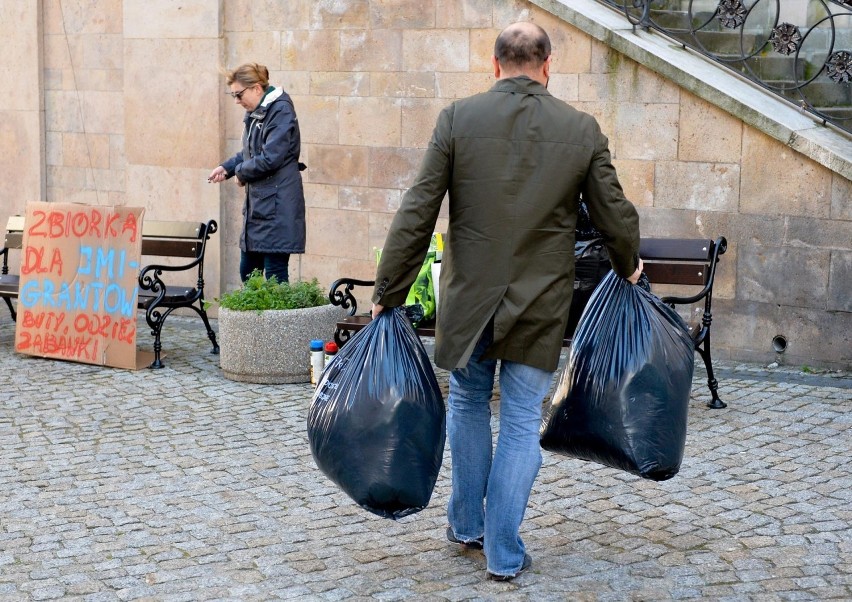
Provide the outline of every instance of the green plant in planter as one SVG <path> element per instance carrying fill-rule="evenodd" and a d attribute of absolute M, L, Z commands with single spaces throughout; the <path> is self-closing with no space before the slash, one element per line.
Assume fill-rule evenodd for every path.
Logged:
<path fill-rule="evenodd" d="M 279 283 L 274 276 L 267 280 L 260 270 L 254 270 L 243 284 L 242 288 L 235 291 L 225 293 L 216 300 L 221 307 L 231 310 L 242 311 L 283 310 L 316 307 L 330 304 L 316 277 L 310 281 L 300 281 L 293 283 Z"/>

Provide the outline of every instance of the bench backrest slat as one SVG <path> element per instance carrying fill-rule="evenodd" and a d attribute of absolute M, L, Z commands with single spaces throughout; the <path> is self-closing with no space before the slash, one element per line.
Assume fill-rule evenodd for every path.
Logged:
<path fill-rule="evenodd" d="M 142 243 L 142 255 L 159 256 L 184 257 L 197 257 L 199 251 L 200 243 L 196 240 L 179 240 L 148 238 L 143 238 Z"/>
<path fill-rule="evenodd" d="M 645 261 L 643 257 L 644 265 L 644 270 L 651 284 L 677 284 L 703 286 L 707 283 L 708 273 L 708 266 L 704 264 L 684 263 L 657 263 L 650 261 Z"/>
<path fill-rule="evenodd" d="M 142 235 L 143 233 L 142 250 L 143 255 L 183 257 L 197 257 L 199 252 L 203 232 L 207 229 L 205 224 L 198 222 L 167 221 L 151 220 L 143 222 Z M 10 249 L 21 249 L 24 229 L 24 216 L 10 216 L 8 222 L 3 246 Z"/>
<path fill-rule="evenodd" d="M 143 222 L 143 229 L 142 227 L 143 238 L 161 238 L 184 239 L 199 239 L 201 233 L 204 229 L 205 225 L 199 222 L 167 221 L 149 220 Z"/>
<path fill-rule="evenodd" d="M 16 232 L 7 232 L 5 238 L 4 243 L 4 247 L 11 249 L 22 249 L 22 242 L 23 234 L 20 230 Z"/>
<path fill-rule="evenodd" d="M 640 242 L 640 255 L 643 259 L 670 260 L 709 262 L 710 258 L 710 252 L 713 246 L 713 241 L 701 239 L 678 239 L 644 238 Z"/>

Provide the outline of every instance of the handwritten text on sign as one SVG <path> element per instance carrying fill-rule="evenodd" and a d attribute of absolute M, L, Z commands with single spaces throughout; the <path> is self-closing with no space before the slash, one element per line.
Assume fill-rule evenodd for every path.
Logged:
<path fill-rule="evenodd" d="M 137 280 L 140 265 L 142 209 L 122 207 L 89 207 L 75 204 L 33 203 L 27 207 L 22 257 L 19 311 L 16 333 L 16 349 L 22 353 L 130 368 L 135 367 Z"/>

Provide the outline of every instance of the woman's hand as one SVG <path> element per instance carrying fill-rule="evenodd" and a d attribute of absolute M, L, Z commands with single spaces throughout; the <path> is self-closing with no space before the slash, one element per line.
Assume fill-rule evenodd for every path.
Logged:
<path fill-rule="evenodd" d="M 213 170 L 208 177 L 208 182 L 215 183 L 220 183 L 227 178 L 226 170 L 220 165 Z"/>

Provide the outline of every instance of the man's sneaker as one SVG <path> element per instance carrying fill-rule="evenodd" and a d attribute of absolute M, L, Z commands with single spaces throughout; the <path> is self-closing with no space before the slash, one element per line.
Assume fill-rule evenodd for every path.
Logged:
<path fill-rule="evenodd" d="M 448 526 L 446 530 L 446 536 L 449 541 L 453 543 L 458 544 L 468 549 L 482 550 L 483 546 L 483 542 L 482 538 L 478 538 L 478 539 L 467 542 L 458 539 L 453 532 L 452 527 Z"/>
<path fill-rule="evenodd" d="M 532 559 L 529 554 L 525 554 L 522 566 L 515 574 L 507 575 L 501 575 L 487 572 L 487 575 L 490 580 L 503 582 L 512 580 L 520 575 L 529 568 L 532 566 Z"/>

